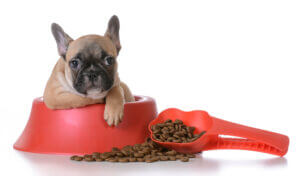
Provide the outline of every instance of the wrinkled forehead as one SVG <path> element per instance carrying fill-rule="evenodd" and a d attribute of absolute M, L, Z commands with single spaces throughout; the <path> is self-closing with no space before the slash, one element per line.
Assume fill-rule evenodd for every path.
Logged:
<path fill-rule="evenodd" d="M 107 38 L 102 36 L 94 35 L 87 35 L 89 36 L 85 36 L 81 37 L 70 43 L 66 57 L 67 61 L 74 57 L 79 53 L 85 57 L 93 57 L 100 58 L 103 51 L 109 55 L 116 57 L 117 55 L 116 49 L 111 41 Z"/>

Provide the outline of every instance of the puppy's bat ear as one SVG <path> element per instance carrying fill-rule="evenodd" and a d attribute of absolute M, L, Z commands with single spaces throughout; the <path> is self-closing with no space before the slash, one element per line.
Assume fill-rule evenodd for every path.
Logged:
<path fill-rule="evenodd" d="M 65 33 L 61 27 L 57 24 L 56 23 L 52 23 L 51 27 L 52 33 L 56 41 L 59 55 L 63 57 L 65 60 L 66 53 L 69 45 L 72 40 L 73 42 L 73 40 L 69 35 Z"/>
<path fill-rule="evenodd" d="M 121 48 L 120 40 L 119 35 L 120 23 L 118 17 L 115 15 L 113 15 L 110 19 L 108 25 L 105 35 L 107 37 L 111 39 L 117 50 L 117 52 L 118 54 Z"/>

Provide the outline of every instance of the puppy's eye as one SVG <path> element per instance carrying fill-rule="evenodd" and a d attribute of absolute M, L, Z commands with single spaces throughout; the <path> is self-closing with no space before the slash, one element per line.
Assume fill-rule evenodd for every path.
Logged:
<path fill-rule="evenodd" d="M 104 61 L 105 65 L 109 66 L 114 64 L 114 58 L 111 56 L 106 56 L 104 59 Z"/>
<path fill-rule="evenodd" d="M 77 68 L 79 64 L 78 60 L 73 60 L 71 61 L 70 62 L 70 67 L 73 68 Z"/>

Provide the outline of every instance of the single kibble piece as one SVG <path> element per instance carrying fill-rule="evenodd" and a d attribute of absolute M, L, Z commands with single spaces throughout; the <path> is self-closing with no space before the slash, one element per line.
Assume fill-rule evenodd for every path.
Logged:
<path fill-rule="evenodd" d="M 145 159 L 150 158 L 156 155 L 154 154 L 149 155 L 151 154 L 147 155 L 144 156 Z"/>
<path fill-rule="evenodd" d="M 116 158 L 108 158 L 104 161 L 113 162 L 118 162 L 118 159 Z"/>
<path fill-rule="evenodd" d="M 163 161 L 168 161 L 169 160 L 168 156 L 160 156 L 160 160 Z"/>
<path fill-rule="evenodd" d="M 115 156 L 116 154 L 116 156 L 123 157 L 125 155 L 121 152 L 116 152 Z"/>
<path fill-rule="evenodd" d="M 151 158 L 153 162 L 159 161 L 160 157 L 156 156 Z"/>
<path fill-rule="evenodd" d="M 173 122 L 176 124 L 183 124 L 183 121 L 182 121 L 178 119 L 177 119 Z"/>
<path fill-rule="evenodd" d="M 118 148 L 114 147 L 110 150 L 113 152 L 117 152 L 120 151 Z"/>
<path fill-rule="evenodd" d="M 119 158 L 118 161 L 121 162 L 129 162 L 129 159 L 127 158 Z"/>
<path fill-rule="evenodd" d="M 92 156 L 100 156 L 100 153 L 99 152 L 96 152 L 92 153 Z"/>
<path fill-rule="evenodd" d="M 95 161 L 95 160 L 92 155 L 85 155 L 84 158 L 84 160 L 89 162 L 94 161 Z"/>
<path fill-rule="evenodd" d="M 140 158 L 144 156 L 144 154 L 138 153 L 134 153 L 134 157 Z"/>
<path fill-rule="evenodd" d="M 77 156 L 77 158 L 76 156 L 74 160 L 77 161 L 82 161 L 83 159 L 83 157 L 79 156 Z"/>
<path fill-rule="evenodd" d="M 170 151 L 169 151 L 165 153 L 166 155 L 170 156 L 174 156 L 178 153 L 174 150 Z"/>
<path fill-rule="evenodd" d="M 187 157 L 182 157 L 180 160 L 183 162 L 188 162 L 189 160 L 189 158 Z"/>
<path fill-rule="evenodd" d="M 180 159 L 185 156 L 181 154 L 177 154 L 175 157 L 177 158 L 175 159 Z"/>
<path fill-rule="evenodd" d="M 143 158 L 136 158 L 138 162 L 144 162 L 146 160 Z"/>
<path fill-rule="evenodd" d="M 129 151 L 122 149 L 121 151 L 124 156 L 129 156 L 130 155 L 130 151 Z"/>
<path fill-rule="evenodd" d="M 106 152 L 107 153 L 102 153 L 100 156 L 100 158 L 105 159 L 109 158 L 111 155 Z"/>
<path fill-rule="evenodd" d="M 170 119 L 168 119 L 164 122 L 167 123 L 171 123 L 173 121 Z"/>
<path fill-rule="evenodd" d="M 153 162 L 151 158 L 147 158 L 146 160 L 145 158 L 145 162 L 150 163 L 152 163 Z"/>
<path fill-rule="evenodd" d="M 136 162 L 138 160 L 136 158 L 130 157 L 129 160 L 129 162 Z"/>
<path fill-rule="evenodd" d="M 76 155 L 70 157 L 71 160 L 76 160 L 74 159 L 78 156 Z"/>
<path fill-rule="evenodd" d="M 96 158 L 95 161 L 100 162 L 104 161 L 104 159 L 98 158 Z"/>
<path fill-rule="evenodd" d="M 197 156 L 194 154 L 186 154 L 187 157 L 191 158 L 195 158 Z"/>
<path fill-rule="evenodd" d="M 175 161 L 176 160 L 176 156 L 170 156 L 168 157 L 170 161 Z"/>

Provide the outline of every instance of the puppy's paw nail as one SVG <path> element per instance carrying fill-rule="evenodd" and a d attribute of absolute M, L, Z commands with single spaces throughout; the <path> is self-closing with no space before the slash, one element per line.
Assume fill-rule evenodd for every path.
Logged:
<path fill-rule="evenodd" d="M 104 115 L 104 119 L 106 122 L 109 118 L 108 112 L 107 114 L 105 111 Z"/>
<path fill-rule="evenodd" d="M 119 114 L 117 118 L 118 123 L 121 123 L 123 119 L 123 109 Z"/>
<path fill-rule="evenodd" d="M 116 120 L 114 123 L 115 126 L 117 126 L 119 122 Z"/>
<path fill-rule="evenodd" d="M 112 118 L 111 120 L 110 118 L 107 122 L 108 125 L 111 126 L 112 126 L 113 122 Z"/>

